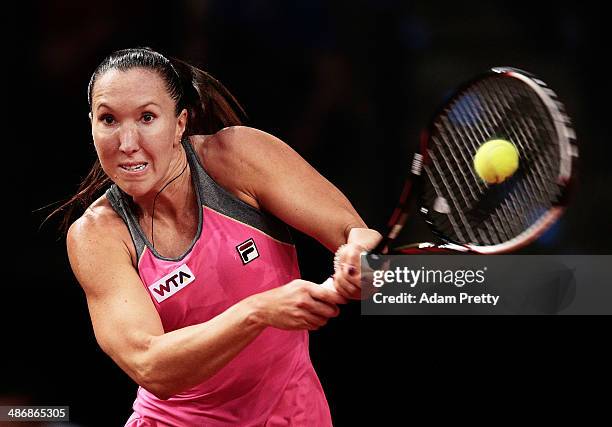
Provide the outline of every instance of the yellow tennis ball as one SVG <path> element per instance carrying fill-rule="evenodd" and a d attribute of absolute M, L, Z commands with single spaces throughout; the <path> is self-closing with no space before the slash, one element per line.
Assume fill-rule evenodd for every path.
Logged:
<path fill-rule="evenodd" d="M 479 177 L 488 184 L 501 183 L 514 174 L 518 167 L 519 163 L 519 153 L 515 146 L 507 140 L 499 139 L 494 139 L 486 142 L 479 147 L 474 157 L 474 167 Z"/>

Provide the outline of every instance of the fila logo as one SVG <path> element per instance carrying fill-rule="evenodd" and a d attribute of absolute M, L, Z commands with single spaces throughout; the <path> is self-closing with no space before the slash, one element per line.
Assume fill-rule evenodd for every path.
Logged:
<path fill-rule="evenodd" d="M 186 264 L 184 264 L 148 287 L 150 292 L 158 303 L 160 303 L 179 291 L 195 280 L 195 276 L 191 271 Z"/>
<path fill-rule="evenodd" d="M 259 254 L 257 248 L 253 239 L 251 238 L 235 247 L 236 248 L 241 258 L 243 265 L 245 265 L 250 262 L 259 257 Z"/>

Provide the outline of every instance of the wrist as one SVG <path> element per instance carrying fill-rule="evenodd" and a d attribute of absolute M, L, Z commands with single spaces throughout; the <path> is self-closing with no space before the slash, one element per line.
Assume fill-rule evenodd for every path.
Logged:
<path fill-rule="evenodd" d="M 255 294 L 243 300 L 242 303 L 244 305 L 246 322 L 248 326 L 263 328 L 269 326 L 269 322 L 267 320 L 267 312 L 265 302 L 264 303 L 265 296 L 261 294 Z"/>
<path fill-rule="evenodd" d="M 348 234 L 347 243 L 357 244 L 358 245 L 369 251 L 375 248 L 382 238 L 382 235 L 378 231 L 371 229 L 363 227 L 355 228 L 350 229 Z"/>

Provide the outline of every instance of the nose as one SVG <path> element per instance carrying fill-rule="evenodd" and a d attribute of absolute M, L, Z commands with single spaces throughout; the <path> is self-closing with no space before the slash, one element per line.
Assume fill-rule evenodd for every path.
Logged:
<path fill-rule="evenodd" d="M 140 136 L 135 126 L 126 125 L 121 128 L 119 134 L 119 150 L 124 153 L 129 155 L 139 150 L 140 148 Z"/>

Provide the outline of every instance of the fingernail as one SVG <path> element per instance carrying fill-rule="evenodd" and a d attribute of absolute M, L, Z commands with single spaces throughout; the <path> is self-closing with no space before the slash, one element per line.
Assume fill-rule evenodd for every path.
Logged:
<path fill-rule="evenodd" d="M 357 271 L 355 267 L 353 266 L 348 266 L 347 271 L 348 269 L 348 274 L 352 276 L 356 274 Z"/>

